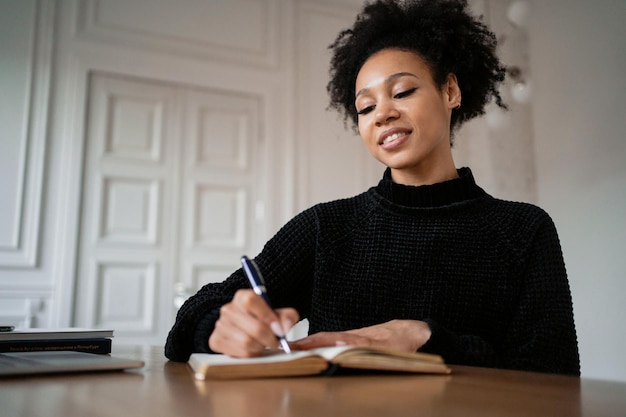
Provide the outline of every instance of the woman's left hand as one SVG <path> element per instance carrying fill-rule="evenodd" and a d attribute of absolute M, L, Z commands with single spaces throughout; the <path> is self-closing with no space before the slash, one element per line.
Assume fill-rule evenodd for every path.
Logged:
<path fill-rule="evenodd" d="M 388 322 L 363 328 L 340 332 L 322 332 L 314 334 L 290 343 L 291 348 L 298 350 L 305 350 L 320 347 L 348 345 L 355 346 L 365 346 L 386 348 L 403 351 L 415 352 L 429 340 L 431 333 L 430 327 L 424 321 L 410 320 L 393 320 Z"/>

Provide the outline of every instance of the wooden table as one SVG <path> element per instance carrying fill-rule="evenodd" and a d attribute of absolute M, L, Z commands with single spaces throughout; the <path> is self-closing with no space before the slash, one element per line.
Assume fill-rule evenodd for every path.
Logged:
<path fill-rule="evenodd" d="M 147 363 L 143 369 L 123 372 L 90 373 L 6 378 L 0 380 L 0 415 L 4 417 L 86 417 L 90 416 L 117 417 L 201 416 L 206 417 L 282 417 L 286 416 L 305 417 L 357 416 L 362 417 L 412 416 L 481 417 L 531 416 L 535 417 L 626 416 L 626 384 L 536 373 L 454 366 L 452 375 L 362 375 L 251 380 L 215 381 L 196 381 L 186 364 L 169 362 L 163 357 L 162 348 L 129 348 L 114 349 L 114 355 L 143 359 Z"/>

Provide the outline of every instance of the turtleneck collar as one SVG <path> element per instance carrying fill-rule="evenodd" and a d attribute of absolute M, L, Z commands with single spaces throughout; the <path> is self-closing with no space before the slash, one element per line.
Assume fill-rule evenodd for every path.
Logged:
<path fill-rule="evenodd" d="M 469 168 L 461 168 L 457 170 L 459 177 L 454 179 L 431 185 L 415 186 L 404 185 L 393 182 L 391 175 L 391 171 L 388 167 L 384 173 L 383 177 L 375 189 L 377 193 L 394 204 L 411 207 L 432 208 L 446 206 L 457 203 L 478 198 L 487 195 L 475 182 L 473 175 Z"/>

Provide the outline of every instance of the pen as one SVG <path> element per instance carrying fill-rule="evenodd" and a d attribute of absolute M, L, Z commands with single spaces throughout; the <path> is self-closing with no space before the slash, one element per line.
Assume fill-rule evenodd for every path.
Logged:
<path fill-rule="evenodd" d="M 254 292 L 265 300 L 268 306 L 273 309 L 270 302 L 262 275 L 255 262 L 244 255 L 241 258 L 241 262 L 245 273 Z M 278 336 L 281 346 L 286 353 L 292 353 L 286 338 L 283 334 L 282 336 Z"/>

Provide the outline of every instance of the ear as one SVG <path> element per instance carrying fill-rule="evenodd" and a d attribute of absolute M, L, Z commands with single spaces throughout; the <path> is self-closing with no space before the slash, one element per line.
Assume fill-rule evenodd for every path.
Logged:
<path fill-rule="evenodd" d="M 444 86 L 444 90 L 443 92 L 449 108 L 459 108 L 461 104 L 461 92 L 456 75 L 452 73 L 450 73 Z"/>

